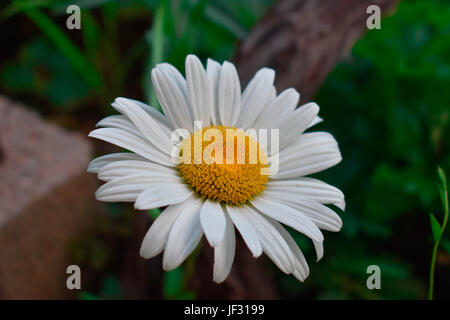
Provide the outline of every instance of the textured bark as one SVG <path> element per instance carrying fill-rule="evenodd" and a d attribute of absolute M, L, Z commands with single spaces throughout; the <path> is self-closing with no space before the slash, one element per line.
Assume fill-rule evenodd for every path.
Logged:
<path fill-rule="evenodd" d="M 301 93 L 303 102 L 310 100 L 333 68 L 343 57 L 349 53 L 356 40 L 367 31 L 366 21 L 369 16 L 366 12 L 368 6 L 374 4 L 380 6 L 382 15 L 389 13 L 394 9 L 398 0 L 280 0 L 271 8 L 266 17 L 262 19 L 240 46 L 237 51 L 236 60 L 242 80 L 245 84 L 260 67 L 272 67 L 277 71 L 276 82 L 277 92 L 290 87 L 294 87 Z"/>

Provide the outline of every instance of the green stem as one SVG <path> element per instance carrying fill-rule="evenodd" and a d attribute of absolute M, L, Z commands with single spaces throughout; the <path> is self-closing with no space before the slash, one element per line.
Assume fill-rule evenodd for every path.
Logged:
<path fill-rule="evenodd" d="M 439 169 L 439 173 L 442 180 L 442 190 L 444 194 L 443 198 L 444 214 L 444 218 L 442 226 L 440 232 L 440 236 L 435 242 L 433 249 L 431 261 L 429 280 L 429 286 L 428 299 L 433 301 L 434 283 L 434 277 L 435 271 L 436 257 L 440 242 L 443 236 L 448 222 L 449 210 L 448 192 L 447 188 L 447 184 L 445 174 L 443 170 Z"/>
<path fill-rule="evenodd" d="M 435 242 L 433 249 L 431 262 L 429 280 L 429 287 L 428 298 L 429 300 L 433 300 L 434 284 L 434 274 L 435 268 L 436 256 L 439 245 L 439 241 L 437 242 Z"/>

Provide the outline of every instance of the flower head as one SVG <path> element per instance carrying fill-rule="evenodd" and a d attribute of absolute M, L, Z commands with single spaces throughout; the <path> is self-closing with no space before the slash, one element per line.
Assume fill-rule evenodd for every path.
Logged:
<path fill-rule="evenodd" d="M 209 59 L 205 70 L 197 57 L 190 55 L 186 58 L 186 79 L 172 66 L 165 63 L 157 65 L 152 72 L 152 81 L 164 114 L 138 101 L 118 97 L 112 105 L 120 114 L 107 117 L 98 123 L 99 128 L 91 132 L 89 136 L 109 142 L 131 151 L 106 155 L 92 161 L 87 170 L 98 174 L 98 178 L 106 182 L 96 192 L 96 199 L 109 202 L 134 202 L 135 209 L 144 210 L 167 206 L 150 227 L 141 245 L 140 254 L 145 258 L 151 258 L 163 252 L 163 269 L 171 270 L 179 266 L 195 248 L 203 235 L 214 249 L 214 281 L 219 283 L 225 280 L 230 271 L 235 253 L 235 229 L 238 230 L 254 257 L 258 257 L 264 252 L 285 273 L 292 274 L 302 282 L 310 274 L 307 262 L 296 242 L 281 224 L 288 226 L 312 239 L 319 260 L 323 255 L 323 235 L 320 229 L 338 232 L 342 225 L 341 218 L 325 204 L 332 204 L 344 210 L 345 205 L 344 196 L 340 190 L 319 180 L 305 176 L 324 170 L 340 162 L 341 156 L 336 142 L 332 135 L 324 132 L 303 132 L 321 120 L 318 116 L 319 107 L 313 102 L 297 108 L 300 96 L 296 90 L 288 89 L 277 95 L 273 84 L 275 72 L 267 67 L 259 70 L 242 93 L 237 72 L 233 64 L 225 61 L 222 65 Z"/>

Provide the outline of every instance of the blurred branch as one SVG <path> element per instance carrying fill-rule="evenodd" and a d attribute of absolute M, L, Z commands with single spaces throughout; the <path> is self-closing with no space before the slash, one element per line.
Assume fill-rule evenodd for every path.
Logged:
<path fill-rule="evenodd" d="M 288 87 L 296 87 L 301 93 L 304 101 L 310 100 L 315 92 L 321 85 L 329 73 L 342 58 L 349 53 L 355 42 L 367 29 L 366 24 L 367 15 L 366 10 L 369 5 L 375 4 L 380 6 L 382 14 L 386 14 L 394 8 L 399 0 L 319 0 L 279 0 L 269 12 L 267 16 L 257 25 L 239 47 L 235 59 L 238 65 L 242 80 L 245 84 L 260 67 L 269 66 L 277 71 L 276 81 L 278 90 L 282 90 Z"/>

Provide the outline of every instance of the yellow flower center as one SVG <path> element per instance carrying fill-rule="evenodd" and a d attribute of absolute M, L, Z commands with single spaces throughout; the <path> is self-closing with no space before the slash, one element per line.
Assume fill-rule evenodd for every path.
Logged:
<path fill-rule="evenodd" d="M 184 180 L 191 187 L 203 198 L 221 202 L 231 205 L 241 205 L 261 193 L 264 189 L 269 178 L 267 172 L 268 164 L 267 157 L 263 150 L 252 136 L 246 134 L 243 130 L 232 127 L 216 126 L 211 126 L 195 132 L 183 140 L 180 152 L 181 162 L 178 166 L 179 174 Z"/>

